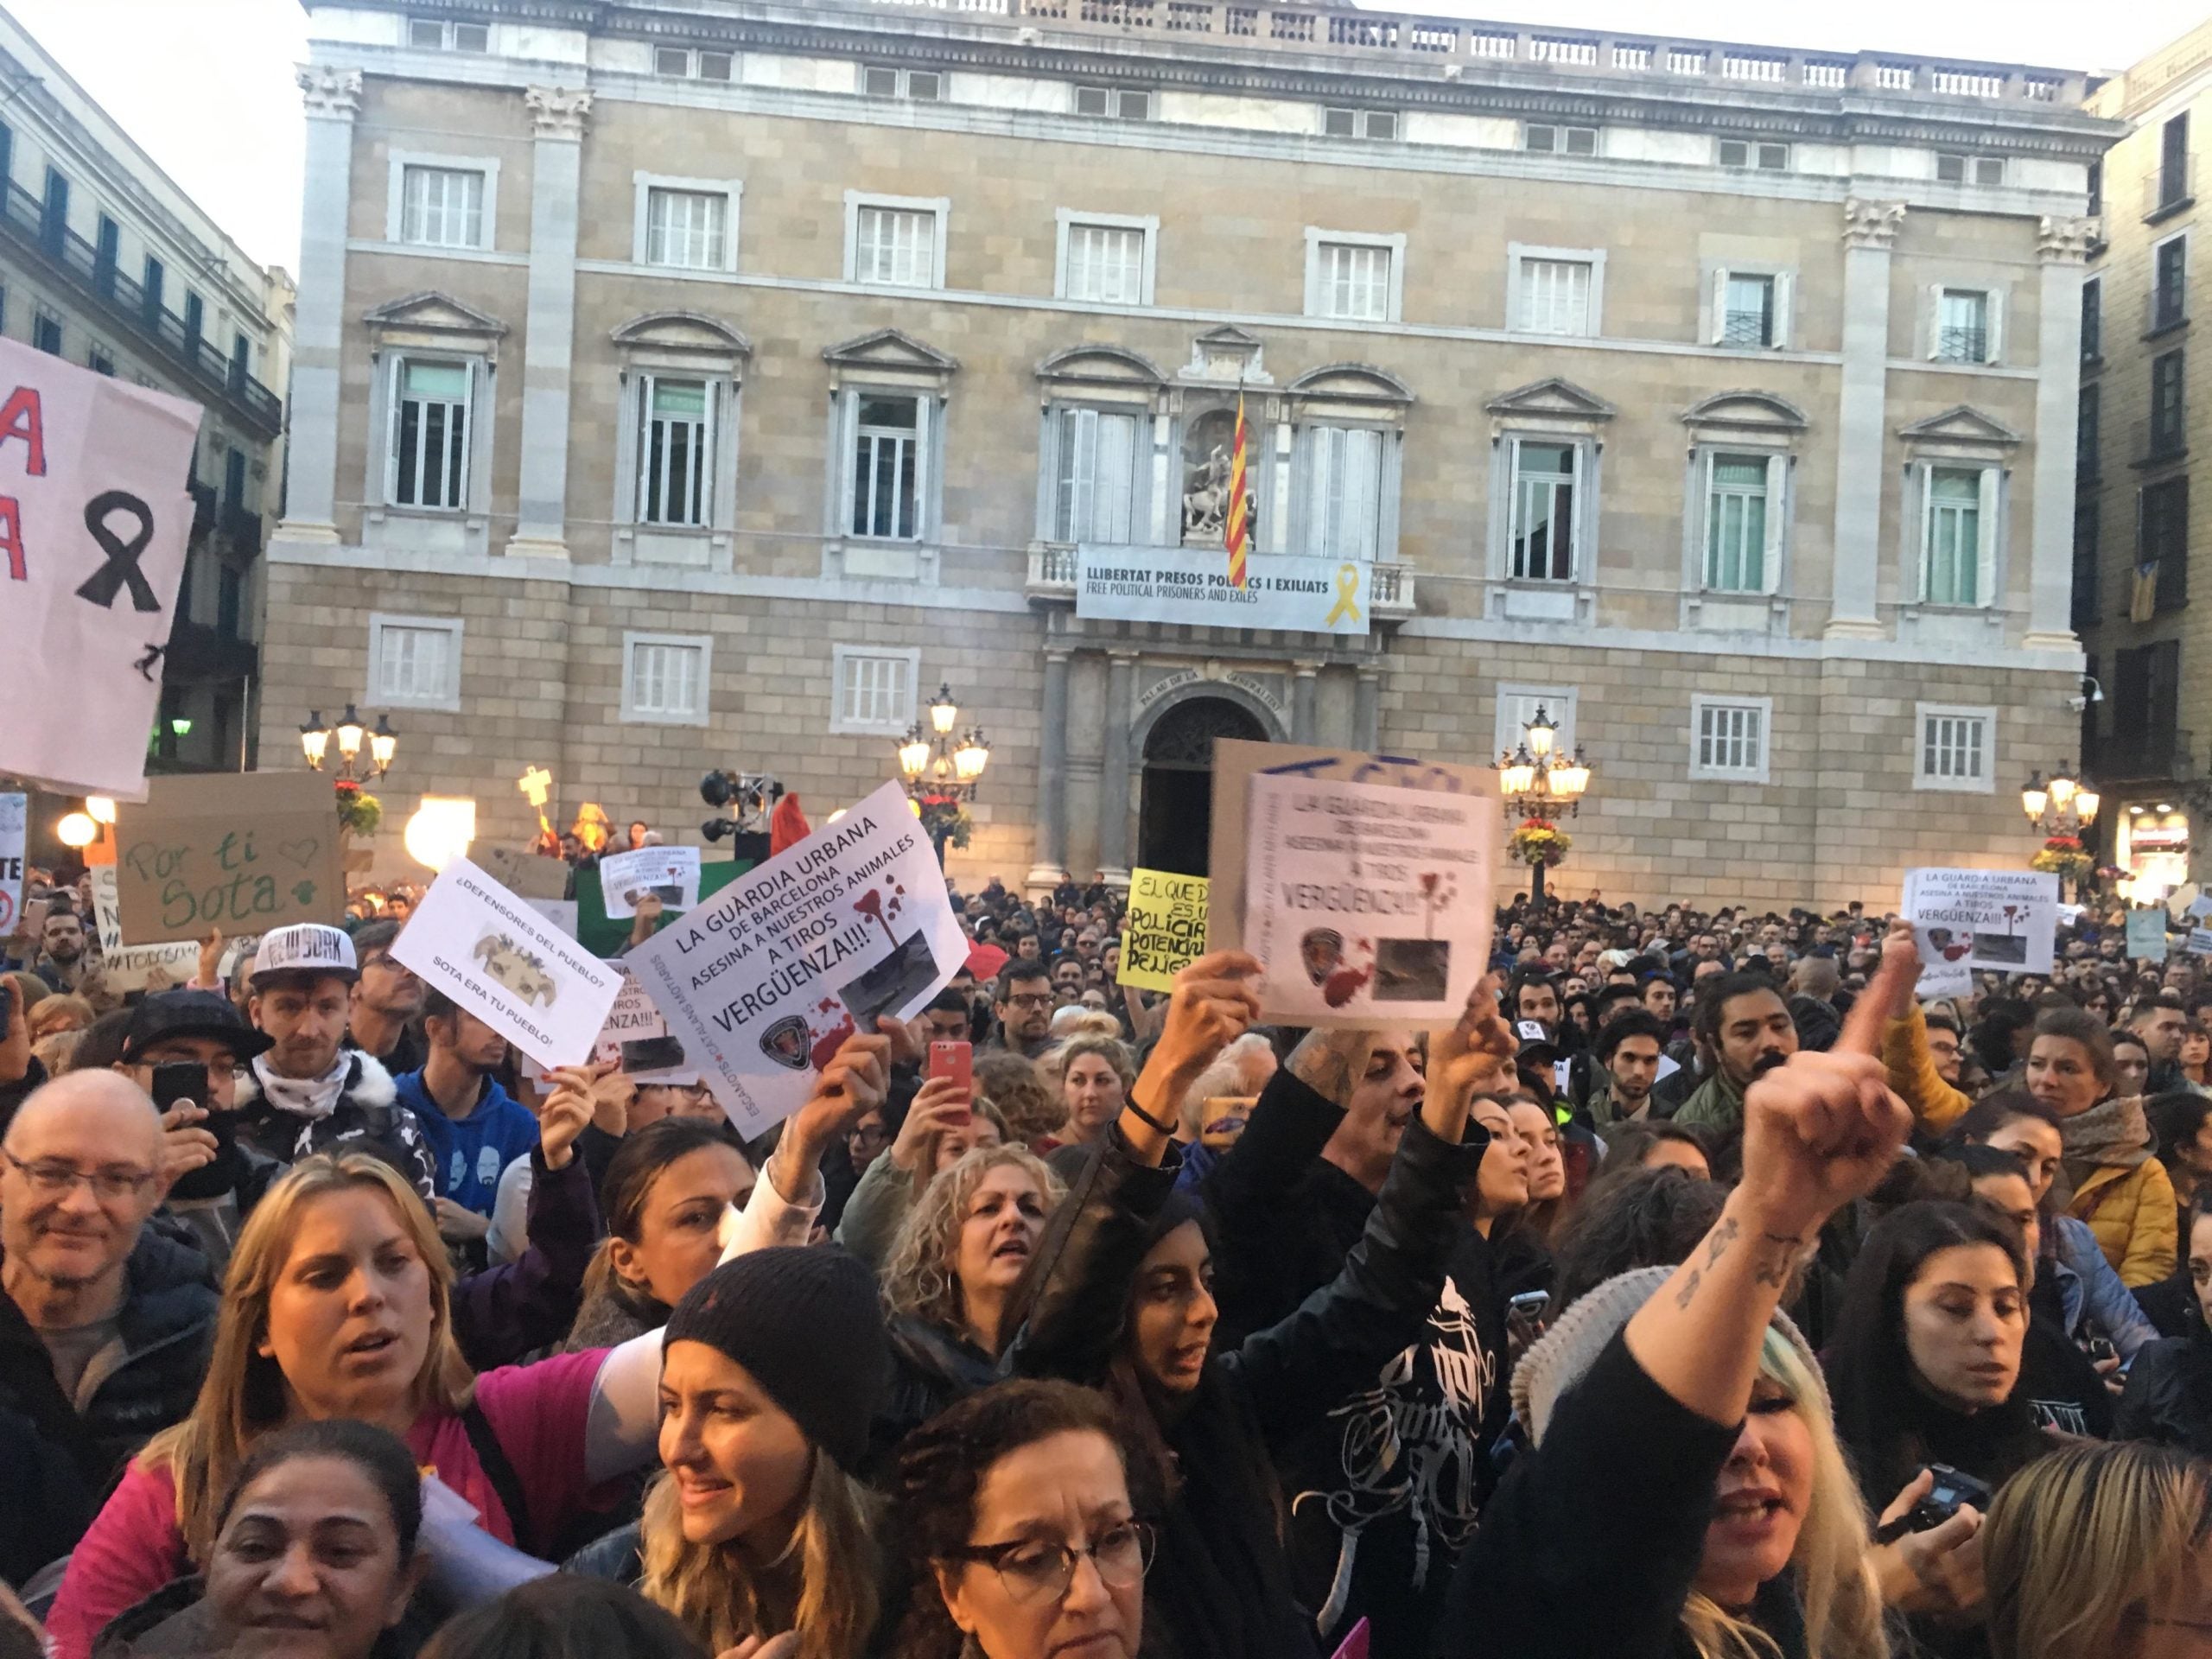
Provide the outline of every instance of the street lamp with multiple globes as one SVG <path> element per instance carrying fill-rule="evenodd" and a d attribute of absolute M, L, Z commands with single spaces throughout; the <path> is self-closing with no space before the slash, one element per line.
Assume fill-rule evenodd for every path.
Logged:
<path fill-rule="evenodd" d="M 1562 809 L 1570 816 L 1579 815 L 1579 805 L 1591 782 L 1593 771 L 1579 744 L 1571 756 L 1558 749 L 1558 726 L 1549 719 L 1546 707 L 1540 702 L 1534 718 L 1523 726 L 1523 741 L 1510 753 L 1502 754 L 1495 764 L 1505 811 L 1549 828 L 1549 817 Z M 1562 844 L 1548 851 L 1540 846 L 1531 847 L 1531 903 L 1541 906 L 1545 898 L 1545 869 L 1565 856 Z"/>
<path fill-rule="evenodd" d="M 311 769 L 322 771 L 334 735 L 338 745 L 340 762 L 335 779 L 351 781 L 361 780 L 359 768 L 365 738 L 369 748 L 369 763 L 374 778 L 380 779 L 387 773 L 396 755 L 397 735 L 389 725 L 388 716 L 379 715 L 373 731 L 365 729 L 353 703 L 349 702 L 334 728 L 323 723 L 320 710 L 314 710 L 298 731 L 304 756 Z"/>
<path fill-rule="evenodd" d="M 974 798 L 992 753 L 979 725 L 953 738 L 960 711 L 947 683 L 941 682 L 939 692 L 928 706 L 929 728 L 916 721 L 897 746 L 897 755 L 905 788 L 942 864 L 946 842 L 958 836 L 964 843 L 964 803 Z"/>
<path fill-rule="evenodd" d="M 2031 868 L 2059 875 L 2062 898 L 2070 882 L 2078 898 L 2094 867 L 2094 861 L 2083 844 L 2083 836 L 2098 814 L 2101 803 L 2098 791 L 2078 779 L 2063 760 L 2046 784 L 2039 770 L 2032 772 L 2020 795 L 2023 809 L 2034 829 L 2047 838 L 2031 862 Z"/>

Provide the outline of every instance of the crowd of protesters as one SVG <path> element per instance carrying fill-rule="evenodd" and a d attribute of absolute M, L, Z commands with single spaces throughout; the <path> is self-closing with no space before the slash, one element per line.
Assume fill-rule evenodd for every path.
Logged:
<path fill-rule="evenodd" d="M 1302 1032 L 1262 1026 L 1251 957 L 1206 955 L 1156 996 L 1117 983 L 1122 897 L 1103 882 L 953 894 L 973 953 L 917 1016 L 848 1039 L 777 1132 L 741 1140 L 696 1074 L 536 1068 L 393 959 L 408 896 L 380 894 L 339 929 L 305 924 L 207 947 L 189 984 L 117 995 L 87 932 L 88 893 L 40 879 L 0 956 L 0 1503 L 1 1656 L 42 1638 L 57 1659 L 268 1650 L 311 1659 L 518 1659 L 616 1653 L 726 1659 L 1323 1659 L 1345 1645 L 1390 1659 L 1867 1659 L 1916 1653 L 2039 1659 L 2200 1652 L 2212 1622 L 2212 988 L 2194 957 L 2129 962 L 2120 913 L 2087 911 L 2062 929 L 2055 972 L 1923 1002 L 1912 931 L 1880 917 L 1558 902 L 1500 912 L 1492 970 L 1449 1028 Z M 972 1085 L 926 1066 L 939 1042 L 972 1045 Z"/>

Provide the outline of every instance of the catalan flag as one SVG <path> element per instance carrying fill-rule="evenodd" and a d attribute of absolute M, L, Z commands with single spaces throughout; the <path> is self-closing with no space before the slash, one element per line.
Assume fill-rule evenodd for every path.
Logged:
<path fill-rule="evenodd" d="M 1247 553 L 1250 535 L 1250 500 L 1248 482 L 1248 432 L 1243 394 L 1240 390 L 1229 482 L 1229 499 L 1224 518 L 1224 543 L 1228 554 L 1230 582 L 1240 589 L 1247 585 Z"/>

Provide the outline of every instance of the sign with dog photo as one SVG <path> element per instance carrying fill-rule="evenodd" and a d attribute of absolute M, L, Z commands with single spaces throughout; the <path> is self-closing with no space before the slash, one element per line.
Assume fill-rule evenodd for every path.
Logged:
<path fill-rule="evenodd" d="M 1970 994 L 1973 971 L 2044 975 L 2052 972 L 2058 902 L 2057 877 L 2053 874 L 2024 870 L 1920 868 L 1907 871 L 1903 913 L 1913 925 L 1923 968 L 1916 993 L 1924 999 Z"/>
<path fill-rule="evenodd" d="M 468 1012 L 499 1030 L 543 1068 L 574 1065 L 587 1060 L 619 992 L 619 969 L 594 957 L 538 912 L 464 858 L 448 864 L 422 899 L 391 949 L 393 957 Z"/>
<path fill-rule="evenodd" d="M 819 1071 L 854 1031 L 874 1033 L 880 1016 L 912 1017 L 946 984 L 971 949 L 947 899 L 944 874 L 900 785 L 887 784 L 824 827 L 753 869 L 627 954 L 624 961 L 667 1019 L 669 1029 L 741 1134 L 756 1135 L 803 1105 Z"/>

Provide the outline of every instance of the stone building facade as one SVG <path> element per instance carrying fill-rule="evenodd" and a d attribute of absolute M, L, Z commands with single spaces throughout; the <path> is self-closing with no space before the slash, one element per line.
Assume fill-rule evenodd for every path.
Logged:
<path fill-rule="evenodd" d="M 274 548 L 264 741 L 349 697 L 410 734 L 385 794 L 395 828 L 418 792 L 474 795 L 487 838 L 526 834 L 522 768 L 550 767 L 563 802 L 684 826 L 708 766 L 775 772 L 818 817 L 893 775 L 894 741 L 942 682 L 993 747 L 960 872 L 1021 880 L 1203 858 L 1205 756 L 1224 734 L 1487 762 L 1541 705 L 1596 768 L 1563 887 L 1645 899 L 1881 903 L 1914 862 L 2024 859 L 2012 783 L 2078 683 L 2069 609 L 2074 435 L 2088 169 L 2119 128 L 2079 110 L 2085 83 L 2067 73 L 1199 0 L 960 0 L 958 4 L 315 4 L 290 507 Z M 1240 397 L 1250 429 L 1258 570 L 1348 572 L 1366 601 L 1359 627 L 1244 627 L 1135 614 L 1080 582 L 1094 555 L 1219 572 L 1219 479 Z"/>
<path fill-rule="evenodd" d="M 2075 617 L 2098 699 L 2083 711 L 2082 765 L 2104 791 L 2097 850 L 2135 880 L 2139 895 L 2149 900 L 2190 879 L 2192 839 L 2212 812 L 2212 623 L 2189 600 L 2198 526 L 2212 527 L 2212 486 L 2204 477 L 2212 448 L 2212 397 L 2193 393 L 2190 330 L 2200 251 L 2194 246 L 2197 137 L 2212 130 L 2212 23 L 2206 23 L 2099 87 L 2088 105 L 2094 113 L 2127 123 L 2127 133 L 2107 152 L 2097 181 L 2103 230 L 2093 251 L 2083 293 Z"/>

